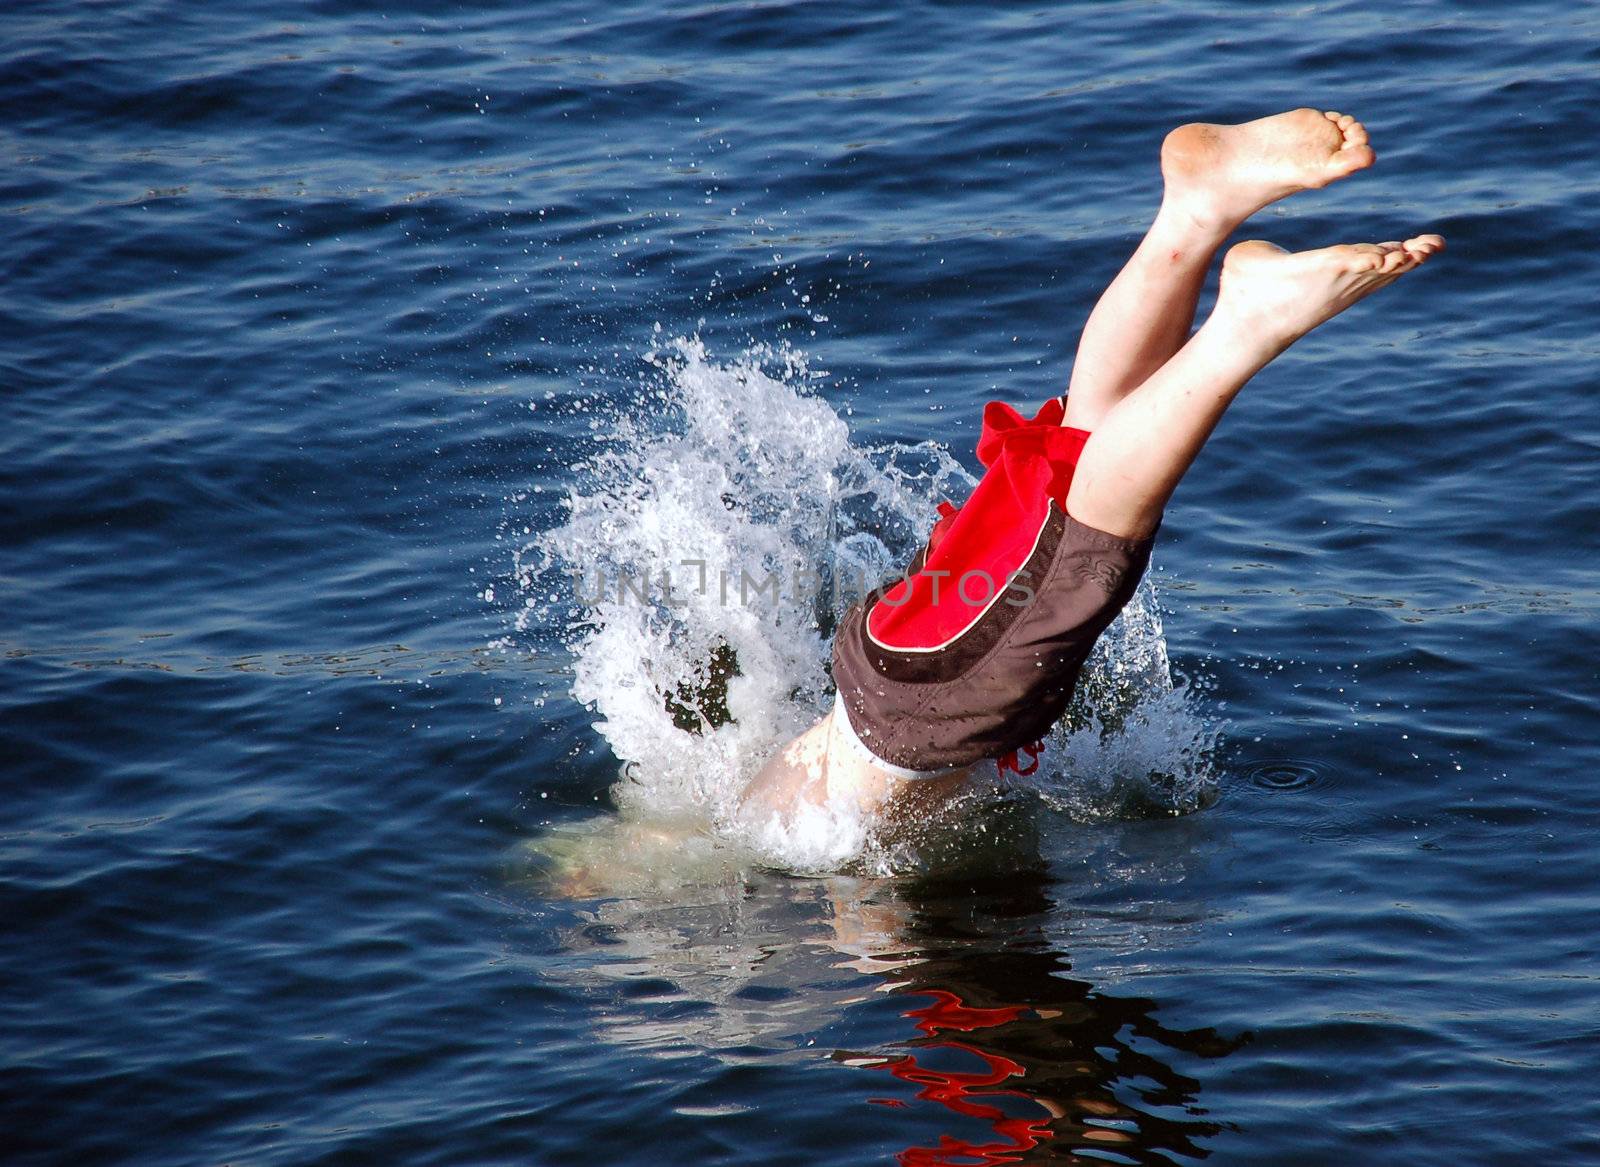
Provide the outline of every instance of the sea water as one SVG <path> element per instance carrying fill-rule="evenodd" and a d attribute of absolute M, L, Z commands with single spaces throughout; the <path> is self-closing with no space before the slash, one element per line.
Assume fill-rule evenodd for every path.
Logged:
<path fill-rule="evenodd" d="M 1595 321 L 1600 18 L 1592 5 L 1524 0 L 1505 4 L 788 2 L 313 3 L 16 0 L 0 7 L 0 916 L 0 1119 L 6 1163 L 464 1164 L 1600 1162 L 1595 944 L 1600 863 Z M 1078 328 L 1158 205 L 1160 137 L 1180 120 L 1237 121 L 1304 104 L 1358 114 L 1373 133 L 1375 168 L 1260 214 L 1246 232 L 1294 248 L 1439 230 L 1449 251 L 1286 352 L 1241 395 L 1169 507 L 1150 573 L 1038 775 L 965 802 L 946 826 L 911 837 L 826 821 L 803 840 L 741 839 L 726 809 L 752 768 L 827 704 L 827 637 L 857 578 L 888 579 L 971 482 L 985 401 L 1031 410 L 1068 383 Z M 676 594 L 591 603 L 596 568 L 672 568 Z M 824 576 L 816 604 L 739 596 L 740 571 Z"/>

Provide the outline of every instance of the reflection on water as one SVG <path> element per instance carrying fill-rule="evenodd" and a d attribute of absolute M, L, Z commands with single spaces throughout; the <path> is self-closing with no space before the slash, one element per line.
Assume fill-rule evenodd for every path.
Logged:
<path fill-rule="evenodd" d="M 906 1036 L 868 1051 L 839 1051 L 833 1056 L 845 1064 L 882 1071 L 917 1087 L 916 1099 L 943 1108 L 927 1110 L 931 1138 L 901 1152 L 899 1161 L 911 1167 L 964 1164 L 1112 1162 L 1169 1163 L 1172 1156 L 1205 1157 L 1204 1139 L 1222 1129 L 1197 1103 L 1201 1081 L 1175 1068 L 1173 1061 L 1222 1058 L 1244 1043 L 1207 1029 L 1179 1030 L 1161 1024 L 1154 1000 L 1110 993 L 1071 976 L 1067 958 L 1047 945 L 1037 925 L 1056 908 L 1042 881 L 1012 880 L 986 887 L 907 887 L 898 893 L 906 912 L 900 942 L 915 958 L 890 955 L 878 975 L 905 1006 Z M 983 943 L 986 924 L 1003 937 L 1001 945 Z M 895 1099 L 874 1099 L 894 1107 L 907 1104 Z M 856 967 L 872 969 L 870 956 Z"/>
<path fill-rule="evenodd" d="M 1204 1065 L 1239 1048 L 1248 1037 L 1163 1025 L 1160 1003 L 1076 978 L 1064 948 L 1074 944 L 1075 912 L 1041 868 L 988 877 L 945 879 L 784 878 L 757 870 L 724 873 L 698 886 L 631 892 L 629 898 L 570 905 L 577 917 L 562 936 L 566 957 L 552 966 L 593 1002 L 593 1023 L 601 1039 L 650 1057 L 709 1056 L 726 1065 L 825 1058 L 861 1077 L 861 1101 L 888 1123 L 898 1161 L 909 1165 L 1112 1162 L 1162 1164 L 1208 1156 L 1207 1140 L 1227 1126 L 1200 1105 Z M 1171 904 L 1143 921 L 1144 936 L 1170 949 L 1204 912 L 1185 900 L 1188 882 L 1180 871 L 1168 886 Z M 1083 920 L 1084 944 L 1094 947 L 1098 921 Z M 840 1150 L 851 1161 L 868 1148 L 853 1144 Z"/>

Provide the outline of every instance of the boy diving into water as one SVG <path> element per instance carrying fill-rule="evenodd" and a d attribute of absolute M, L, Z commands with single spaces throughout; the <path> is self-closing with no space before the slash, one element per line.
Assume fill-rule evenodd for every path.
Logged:
<path fill-rule="evenodd" d="M 1232 400 L 1254 374 L 1310 330 L 1419 265 L 1445 246 L 1438 234 L 1382 243 L 1345 244 L 1292 254 L 1264 241 L 1241 242 L 1226 253 L 1214 311 L 1191 336 L 1197 299 L 1211 261 L 1224 240 L 1255 211 L 1298 191 L 1324 186 L 1375 162 L 1364 126 L 1347 114 L 1301 109 L 1238 125 L 1186 124 L 1168 135 L 1161 150 L 1164 199 L 1143 241 L 1095 306 L 1083 330 L 1067 394 L 1026 419 L 998 402 L 987 407 L 977 452 L 987 471 L 962 508 L 948 508 L 903 578 L 873 593 L 846 614 L 836 634 L 833 661 L 838 694 L 832 711 L 775 756 L 748 785 L 740 812 L 753 822 L 788 821 L 806 807 L 853 806 L 864 812 L 945 800 L 986 769 L 1013 768 L 1064 712 L 1093 643 L 1128 602 L 1144 572 L 1165 505 Z"/>

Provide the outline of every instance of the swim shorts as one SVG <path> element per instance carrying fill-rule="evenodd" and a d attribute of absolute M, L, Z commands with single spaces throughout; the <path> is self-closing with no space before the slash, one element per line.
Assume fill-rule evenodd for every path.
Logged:
<path fill-rule="evenodd" d="M 1048 401 L 1030 421 L 999 401 L 986 406 L 977 454 L 986 471 L 964 506 L 940 505 L 941 518 L 903 576 L 869 594 L 846 613 L 835 636 L 833 666 L 845 734 L 889 771 L 905 777 L 930 777 L 1010 754 L 1042 739 L 1068 706 L 1080 671 L 1095 642 L 1131 598 L 1147 566 L 1154 537 L 1132 541 L 1086 526 L 1066 514 L 1065 497 L 1088 432 L 1062 426 L 1064 399 Z"/>

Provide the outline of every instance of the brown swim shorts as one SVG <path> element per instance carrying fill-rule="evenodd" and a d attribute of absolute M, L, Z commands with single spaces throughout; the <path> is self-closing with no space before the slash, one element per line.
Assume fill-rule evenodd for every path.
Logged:
<path fill-rule="evenodd" d="M 1148 564 L 1153 538 L 1130 541 L 1087 526 L 1067 515 L 1064 500 L 1087 432 L 1060 426 L 1064 401 L 1053 398 L 1030 420 L 998 401 L 987 406 L 977 455 L 987 470 L 960 510 L 944 505 L 930 538 L 902 577 L 878 589 L 847 611 L 836 634 L 832 659 L 838 706 L 853 737 L 885 768 L 908 777 L 930 776 L 1010 754 L 1042 738 L 1066 710 L 1082 666 L 1099 636 L 1131 598 Z"/>

